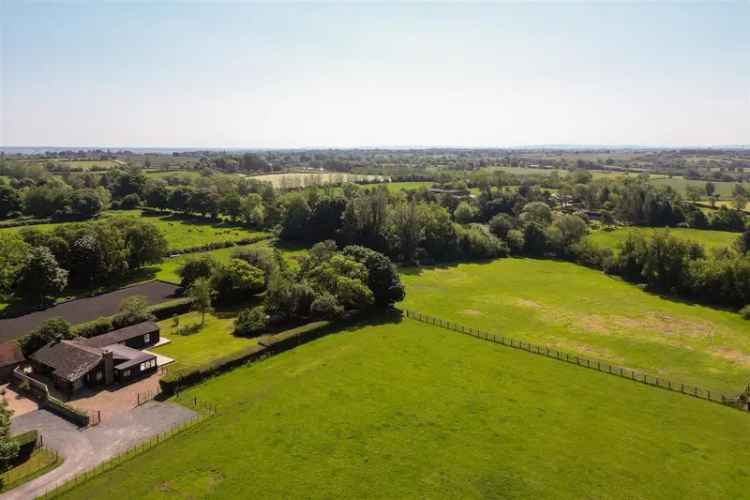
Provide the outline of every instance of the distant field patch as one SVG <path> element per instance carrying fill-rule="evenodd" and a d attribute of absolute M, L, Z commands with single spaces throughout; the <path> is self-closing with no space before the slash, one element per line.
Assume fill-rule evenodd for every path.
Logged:
<path fill-rule="evenodd" d="M 310 173 L 282 173 L 253 176 L 249 177 L 256 180 L 272 183 L 275 188 L 285 189 L 298 188 L 303 188 L 313 186 L 331 184 L 340 184 L 346 182 L 375 182 L 385 180 L 385 177 L 374 175 L 360 175 L 344 173 L 330 173 L 324 172 L 316 173 L 312 172 Z"/>
<path fill-rule="evenodd" d="M 560 261 L 509 258 L 481 264 L 465 264 L 403 271 L 402 278 L 407 288 L 407 297 L 402 306 L 421 312 L 494 333 L 595 357 L 654 375 L 733 394 L 738 393 L 750 380 L 750 323 L 735 313 L 665 299 L 598 271 Z"/>
<path fill-rule="evenodd" d="M 655 185 L 661 185 L 670 186 L 684 196 L 687 191 L 687 186 L 696 186 L 704 189 L 708 181 L 700 180 L 690 180 L 683 177 L 670 177 L 654 178 L 652 175 L 651 183 Z M 736 182 L 728 182 L 712 181 L 715 187 L 715 194 L 725 199 L 731 198 Z M 750 189 L 750 183 L 743 183 L 745 189 Z"/>
<path fill-rule="evenodd" d="M 116 160 L 65 160 L 61 161 L 56 161 L 55 163 L 61 164 L 67 167 L 80 168 L 88 170 L 93 169 L 105 169 L 117 167 L 123 167 L 127 165 L 124 161 Z"/>
<path fill-rule="evenodd" d="M 200 218 L 187 218 L 176 215 L 144 215 L 141 210 L 122 210 L 106 212 L 96 220 L 104 220 L 112 218 L 137 218 L 151 223 L 161 230 L 167 240 L 169 249 L 177 249 L 203 245 L 213 242 L 222 241 L 231 241 L 271 234 L 242 227 Z M 44 224 L 29 226 L 34 229 L 44 231 L 49 231 L 62 224 L 74 224 L 68 221 L 62 223 Z M 21 231 L 22 227 L 14 227 L 12 228 L 0 228 L 0 235 Z"/>
<path fill-rule="evenodd" d="M 411 181 L 409 182 L 392 182 L 385 184 L 389 191 L 394 192 L 405 190 L 417 190 L 423 188 L 429 188 L 433 186 L 433 181 Z"/>
<path fill-rule="evenodd" d="M 689 228 L 668 228 L 670 234 L 678 238 L 699 243 L 708 251 L 717 248 L 724 248 L 731 247 L 739 237 L 740 233 L 723 231 L 705 230 Z M 637 227 L 625 227 L 610 231 L 594 231 L 587 236 L 587 240 L 597 245 L 610 248 L 616 252 L 619 245 L 632 233 L 640 233 L 647 237 L 652 235 L 657 232 L 664 232 L 665 228 Z"/>

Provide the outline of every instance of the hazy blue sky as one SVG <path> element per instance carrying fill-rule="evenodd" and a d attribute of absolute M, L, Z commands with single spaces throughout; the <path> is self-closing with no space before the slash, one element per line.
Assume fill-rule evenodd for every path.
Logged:
<path fill-rule="evenodd" d="M 2 0 L 2 88 L 0 145 L 60 145 L 232 147 L 331 147 L 421 145 L 495 146 L 562 143 L 597 144 L 701 145 L 750 143 L 750 2 L 707 4 L 403 4 L 373 4 L 127 3 L 28 3 Z"/>

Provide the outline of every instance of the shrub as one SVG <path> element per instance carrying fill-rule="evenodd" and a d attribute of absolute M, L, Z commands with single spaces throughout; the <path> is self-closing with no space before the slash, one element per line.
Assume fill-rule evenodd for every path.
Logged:
<path fill-rule="evenodd" d="M 592 268 L 603 270 L 610 266 L 613 259 L 613 252 L 608 248 L 599 247 L 586 240 L 583 240 L 568 247 L 566 256 L 579 264 Z"/>
<path fill-rule="evenodd" d="M 129 296 L 121 302 L 120 308 L 120 312 L 112 318 L 112 324 L 113 328 L 117 329 L 146 321 L 153 320 L 154 316 L 149 312 L 145 296 Z"/>
<path fill-rule="evenodd" d="M 141 199 L 137 194 L 133 193 L 126 196 L 120 201 L 120 208 L 125 210 L 137 208 L 142 203 Z"/>
<path fill-rule="evenodd" d="M 497 237 L 505 239 L 510 231 L 515 228 L 515 221 L 509 214 L 501 213 L 494 216 L 489 222 L 490 231 Z"/>
<path fill-rule="evenodd" d="M 334 296 L 329 293 L 324 292 L 314 300 L 311 306 L 311 313 L 318 317 L 329 319 L 333 319 L 339 317 L 343 314 L 344 309 L 338 302 Z"/>
<path fill-rule="evenodd" d="M 25 462 L 31 455 L 35 449 L 38 438 L 38 430 L 30 430 L 17 435 L 11 437 L 11 439 L 18 445 L 18 455 L 16 456 L 15 463 L 19 464 Z"/>
<path fill-rule="evenodd" d="M 522 231 L 516 229 L 508 231 L 507 236 L 507 241 L 510 251 L 514 255 L 518 255 L 523 253 L 525 245 L 524 235 Z"/>
<path fill-rule="evenodd" d="M 265 308 L 262 306 L 258 306 L 251 309 L 249 308 L 241 311 L 236 320 L 234 334 L 240 336 L 254 337 L 259 335 L 267 329 L 268 325 L 268 317 Z"/>
<path fill-rule="evenodd" d="M 154 306 L 149 306 L 149 311 L 156 319 L 160 320 L 172 316 L 185 313 L 191 310 L 193 299 L 188 297 L 165 302 Z"/>
<path fill-rule="evenodd" d="M 181 285 L 184 287 L 188 287 L 199 278 L 210 278 L 219 265 L 215 259 L 208 255 L 191 258 L 180 267 L 177 272 L 181 279 Z"/>
<path fill-rule="evenodd" d="M 97 336 L 108 332 L 113 329 L 112 319 L 108 317 L 101 317 L 95 320 L 75 326 L 73 329 L 76 335 L 87 338 Z"/>
<path fill-rule="evenodd" d="M 53 318 L 43 322 L 40 327 L 29 335 L 19 340 L 21 348 L 24 354 L 28 356 L 50 342 L 73 338 L 75 336 L 71 329 L 71 326 L 69 322 L 60 318 Z"/>
<path fill-rule="evenodd" d="M 264 272 L 260 269 L 250 264 L 243 260 L 232 258 L 230 262 L 218 268 L 215 272 L 211 279 L 211 285 L 216 291 L 218 295 L 218 301 L 222 302 L 226 302 L 238 299 L 246 298 L 251 295 L 259 293 L 263 291 L 266 285 L 266 278 Z"/>
<path fill-rule="evenodd" d="M 744 306 L 739 312 L 742 317 L 747 320 L 750 320 L 750 304 L 749 304 L 745 306 Z"/>

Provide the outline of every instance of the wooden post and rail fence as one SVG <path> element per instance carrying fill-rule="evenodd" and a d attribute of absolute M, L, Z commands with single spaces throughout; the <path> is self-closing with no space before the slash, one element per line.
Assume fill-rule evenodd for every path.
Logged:
<path fill-rule="evenodd" d="M 408 309 L 402 309 L 405 316 L 411 319 L 482 339 L 487 341 L 565 362 L 617 376 L 656 387 L 744 410 L 750 410 L 748 406 L 748 395 L 750 395 L 750 384 L 745 392 L 737 395 L 728 395 L 720 391 L 703 388 L 689 384 L 679 383 L 663 377 L 658 377 L 607 362 L 561 351 L 544 346 L 505 336 L 490 333 Z"/>

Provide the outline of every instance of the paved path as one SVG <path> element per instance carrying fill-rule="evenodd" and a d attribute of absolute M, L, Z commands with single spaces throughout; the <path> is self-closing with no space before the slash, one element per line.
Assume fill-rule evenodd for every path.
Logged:
<path fill-rule="evenodd" d="M 117 290 L 92 297 L 75 299 L 60 303 L 47 309 L 8 319 L 0 319 L 0 341 L 7 342 L 24 336 L 37 327 L 44 321 L 56 317 L 62 318 L 73 324 L 81 323 L 93 320 L 103 316 L 110 316 L 118 312 L 121 302 L 129 296 L 138 295 L 144 296 L 149 304 L 153 305 L 174 298 L 179 289 L 179 285 L 157 280 L 131 285 Z"/>
<path fill-rule="evenodd" d="M 32 429 L 39 430 L 47 446 L 59 452 L 65 459 L 62 465 L 44 475 L 1 495 L 0 500 L 21 500 L 30 499 L 42 494 L 49 488 L 114 456 L 130 448 L 134 445 L 168 429 L 194 416 L 194 412 L 176 404 L 152 401 L 127 413 L 117 415 L 95 427 L 81 429 L 44 409 L 25 414 L 13 419 L 11 425 L 11 432 L 16 433 Z"/>

